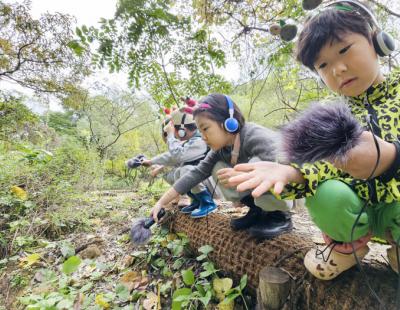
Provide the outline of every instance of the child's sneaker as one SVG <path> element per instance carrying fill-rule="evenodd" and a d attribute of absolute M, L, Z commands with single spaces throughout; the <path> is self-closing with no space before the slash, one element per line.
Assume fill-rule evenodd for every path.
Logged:
<path fill-rule="evenodd" d="M 387 249 L 387 254 L 389 263 L 392 269 L 397 273 L 399 273 L 398 269 L 399 265 L 398 267 L 397 253 L 396 246 L 392 246 L 392 247 Z M 400 256 L 400 249 L 398 249 L 399 253 Z"/>
<path fill-rule="evenodd" d="M 357 262 L 353 254 L 345 254 L 338 252 L 333 249 L 334 245 L 331 244 L 326 246 L 324 250 L 315 249 L 315 248 L 308 251 L 304 259 L 305 266 L 309 272 L 317 278 L 323 280 L 330 280 L 336 277 L 343 272 L 357 264 Z M 356 250 L 356 254 L 360 262 L 369 251 L 368 245 Z M 324 252 L 328 251 L 328 253 Z"/>

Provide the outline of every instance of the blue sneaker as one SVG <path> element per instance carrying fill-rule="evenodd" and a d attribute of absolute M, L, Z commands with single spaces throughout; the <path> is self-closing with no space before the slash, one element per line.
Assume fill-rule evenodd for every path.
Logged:
<path fill-rule="evenodd" d="M 197 194 L 195 194 L 195 197 L 199 200 L 200 204 L 200 208 L 191 212 L 191 217 L 194 218 L 199 218 L 207 216 L 210 213 L 216 210 L 217 208 L 216 204 L 215 204 L 209 191 L 205 190 Z"/>
<path fill-rule="evenodd" d="M 200 207 L 200 202 L 193 193 L 189 191 L 187 194 L 191 199 L 192 201 L 190 205 L 186 206 L 181 209 L 180 210 L 181 213 L 188 214 L 192 213 L 192 212 Z"/>

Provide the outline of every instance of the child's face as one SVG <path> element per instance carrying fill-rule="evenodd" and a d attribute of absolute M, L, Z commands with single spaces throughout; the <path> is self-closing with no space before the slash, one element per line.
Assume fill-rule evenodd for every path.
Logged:
<path fill-rule="evenodd" d="M 217 122 L 206 117 L 201 115 L 196 117 L 196 123 L 199 130 L 201 134 L 203 139 L 212 150 L 215 151 L 219 150 L 224 147 L 232 143 L 232 135 L 226 132 L 222 126 L 222 125 Z"/>
<path fill-rule="evenodd" d="M 338 41 L 328 42 L 321 50 L 314 64 L 314 68 L 328 87 L 335 92 L 347 96 L 358 96 L 368 89 L 371 85 L 382 82 L 384 78 L 381 72 L 377 55 L 372 44 L 363 36 L 356 33 L 350 32 L 341 36 L 342 40 Z"/>

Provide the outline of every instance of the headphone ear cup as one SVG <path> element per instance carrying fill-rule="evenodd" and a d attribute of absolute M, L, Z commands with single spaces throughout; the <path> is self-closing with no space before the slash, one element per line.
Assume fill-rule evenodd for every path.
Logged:
<path fill-rule="evenodd" d="M 186 136 L 186 132 L 184 128 L 180 128 L 178 131 L 178 135 L 181 139 L 182 138 Z"/>
<path fill-rule="evenodd" d="M 234 118 L 227 118 L 224 123 L 224 127 L 227 132 L 232 133 L 236 132 L 239 128 L 239 124 L 237 120 Z"/>
<path fill-rule="evenodd" d="M 379 31 L 373 35 L 373 44 L 376 52 L 379 56 L 383 57 L 388 56 L 395 50 L 396 46 L 395 47 L 395 42 L 391 35 L 383 31 Z"/>

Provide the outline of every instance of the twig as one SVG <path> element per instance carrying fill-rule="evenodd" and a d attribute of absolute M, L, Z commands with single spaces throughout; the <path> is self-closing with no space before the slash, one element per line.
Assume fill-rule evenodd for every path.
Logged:
<path fill-rule="evenodd" d="M 309 249 L 311 247 L 307 246 L 304 246 L 306 247 L 297 248 L 299 249 L 294 250 L 291 252 L 287 254 L 282 257 L 276 262 L 271 266 L 275 267 L 278 267 L 280 263 L 288 258 L 289 258 L 298 252 L 305 249 Z"/>

